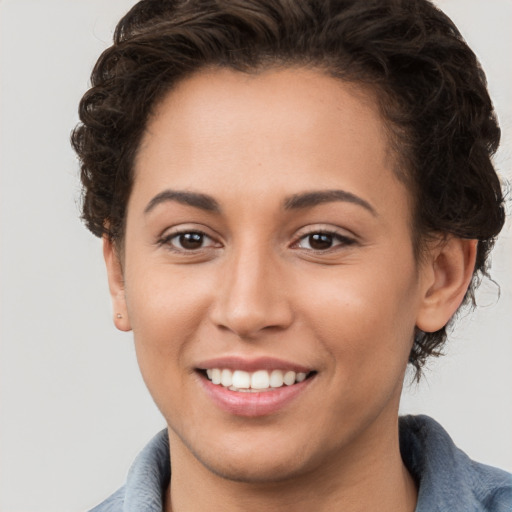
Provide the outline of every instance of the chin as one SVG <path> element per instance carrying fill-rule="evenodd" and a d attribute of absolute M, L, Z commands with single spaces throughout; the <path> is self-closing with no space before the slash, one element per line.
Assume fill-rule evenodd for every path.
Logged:
<path fill-rule="evenodd" d="M 269 458 L 259 457 L 256 461 L 253 456 L 244 457 L 243 460 L 227 460 L 229 459 L 211 461 L 207 460 L 199 460 L 210 472 L 223 479 L 235 482 L 251 484 L 275 484 L 294 479 L 307 472 L 303 462 L 296 461 L 278 461 L 273 454 L 269 454 Z"/>
<path fill-rule="evenodd" d="M 305 450 L 296 450 L 300 444 L 287 443 L 285 438 L 276 444 L 276 440 L 262 439 L 256 443 L 254 437 L 249 435 L 251 442 L 246 439 L 237 439 L 223 440 L 211 438 L 213 445 L 196 446 L 191 450 L 196 460 L 210 472 L 221 478 L 235 482 L 255 484 L 267 484 L 283 482 L 297 477 L 310 471 L 313 464 L 309 463 Z"/>

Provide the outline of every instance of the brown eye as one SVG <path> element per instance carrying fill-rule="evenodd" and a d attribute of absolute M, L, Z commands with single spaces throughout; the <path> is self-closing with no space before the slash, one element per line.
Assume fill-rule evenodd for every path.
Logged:
<path fill-rule="evenodd" d="M 168 247 L 174 251 L 181 252 L 194 251 L 216 246 L 217 245 L 213 239 L 204 233 L 192 231 L 183 231 L 185 232 L 171 234 L 163 238 L 159 243 Z"/>
<path fill-rule="evenodd" d="M 316 233 L 314 234 L 308 235 L 308 243 L 310 248 L 316 250 L 325 250 L 331 248 L 333 244 L 333 235 L 320 233 Z"/>
<path fill-rule="evenodd" d="M 203 244 L 204 240 L 204 235 L 199 233 L 195 233 L 185 233 L 181 234 L 177 237 L 180 246 L 184 249 L 191 250 L 195 250 L 201 248 Z"/>
<path fill-rule="evenodd" d="M 355 240 L 337 233 L 323 232 L 313 232 L 302 237 L 299 241 L 297 245 L 299 248 L 314 251 L 326 251 L 335 247 L 341 246 L 339 247 L 348 246 L 354 244 Z"/>

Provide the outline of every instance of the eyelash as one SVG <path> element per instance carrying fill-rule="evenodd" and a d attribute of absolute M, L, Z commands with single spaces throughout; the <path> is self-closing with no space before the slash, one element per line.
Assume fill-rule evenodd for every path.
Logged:
<path fill-rule="evenodd" d="M 172 243 L 172 240 L 180 237 L 186 235 L 197 235 L 202 237 L 202 243 L 206 239 L 208 239 L 215 243 L 215 242 L 210 236 L 203 232 L 198 230 L 185 229 L 183 230 L 174 232 L 164 236 L 157 241 L 158 246 L 165 246 L 168 250 L 182 254 L 185 253 L 196 253 L 206 248 L 205 247 L 201 247 L 194 249 L 179 248 L 174 246 Z"/>
<path fill-rule="evenodd" d="M 338 233 L 334 231 L 316 229 L 301 235 L 292 245 L 292 247 L 307 251 L 323 253 L 336 249 L 336 247 L 346 247 L 356 243 L 355 239 Z M 215 241 L 207 234 L 199 230 L 183 230 L 171 233 L 161 238 L 157 242 L 159 246 L 166 246 L 167 249 L 181 254 L 185 253 L 192 254 L 196 253 L 209 247 L 202 246 L 197 248 L 178 248 L 172 244 L 172 240 L 185 235 L 197 235 L 201 237 L 201 245 L 205 239 L 209 239 L 215 246 Z M 339 242 L 324 249 L 313 248 L 309 242 L 310 248 L 299 247 L 300 242 L 316 235 L 331 237 L 331 243 Z"/>
<path fill-rule="evenodd" d="M 315 229 L 303 234 L 298 238 L 297 242 L 294 242 L 293 246 L 298 246 L 300 242 L 307 239 L 312 236 L 317 235 L 331 237 L 332 243 L 337 242 L 336 244 L 324 249 L 304 248 L 300 248 L 307 251 L 325 253 L 334 250 L 338 247 L 346 247 L 352 245 L 356 243 L 355 239 L 330 230 Z"/>

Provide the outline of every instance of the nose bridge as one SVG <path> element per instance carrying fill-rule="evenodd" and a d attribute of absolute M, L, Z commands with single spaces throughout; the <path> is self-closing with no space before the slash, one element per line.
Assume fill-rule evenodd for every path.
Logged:
<path fill-rule="evenodd" d="M 263 329 L 271 327 L 278 328 L 285 328 L 291 320 L 291 313 L 283 286 L 283 276 L 279 269 L 279 263 L 276 256 L 268 245 L 257 241 L 257 237 L 249 238 L 232 248 L 231 252 L 226 259 L 215 309 L 215 322 L 242 337 L 254 337 Z"/>

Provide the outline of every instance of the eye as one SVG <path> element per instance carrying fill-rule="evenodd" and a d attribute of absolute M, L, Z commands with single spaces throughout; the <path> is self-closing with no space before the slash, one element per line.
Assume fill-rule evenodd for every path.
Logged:
<path fill-rule="evenodd" d="M 162 245 L 168 245 L 172 250 L 179 251 L 194 251 L 214 246 L 216 245 L 213 239 L 204 233 L 197 231 L 183 231 L 185 232 L 173 233 L 162 238 L 159 243 Z"/>
<path fill-rule="evenodd" d="M 318 251 L 325 251 L 337 246 L 350 245 L 354 243 L 354 240 L 336 233 L 328 232 L 313 232 L 315 233 L 310 233 L 300 238 L 297 244 L 298 247 L 304 249 Z"/>

